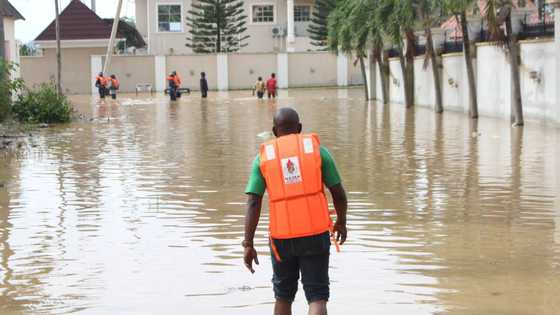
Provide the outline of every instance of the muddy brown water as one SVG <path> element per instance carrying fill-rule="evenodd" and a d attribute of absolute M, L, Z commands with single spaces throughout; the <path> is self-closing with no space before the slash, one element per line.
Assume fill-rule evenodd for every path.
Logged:
<path fill-rule="evenodd" d="M 511 129 L 507 122 L 483 117 L 475 126 L 461 113 L 446 112 L 442 117 L 423 107 L 407 112 L 399 105 L 387 106 L 364 103 L 361 90 L 296 90 L 283 92 L 278 102 L 255 101 L 248 92 L 213 93 L 208 101 L 201 101 L 196 94 L 171 105 L 164 97 L 122 95 L 120 101 L 101 104 L 91 97 L 71 97 L 86 119 L 64 126 L 39 130 L 25 151 L 0 155 L 0 314 L 269 314 L 272 308 L 271 269 L 266 238 L 266 217 L 261 222 L 256 241 L 262 262 L 253 276 L 241 264 L 245 196 L 243 192 L 252 159 L 270 129 L 271 117 L 278 106 L 294 106 L 300 111 L 305 130 L 319 133 L 323 143 L 333 153 L 349 195 L 349 240 L 341 253 L 333 253 L 331 263 L 332 299 L 329 305 L 331 314 L 560 314 L 560 129 L 530 123 L 523 129 Z M 293 314 L 304 314 L 306 305 L 300 287 Z"/>

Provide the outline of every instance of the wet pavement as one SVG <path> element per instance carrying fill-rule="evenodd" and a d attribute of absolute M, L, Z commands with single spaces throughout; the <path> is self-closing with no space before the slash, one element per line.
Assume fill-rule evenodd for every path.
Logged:
<path fill-rule="evenodd" d="M 406 112 L 401 105 L 387 106 L 365 103 L 360 89 L 338 90 L 283 90 L 277 102 L 255 100 L 248 92 L 213 93 L 207 101 L 201 101 L 196 93 L 172 105 L 162 96 L 122 95 L 120 101 L 101 103 L 88 96 L 71 97 L 83 118 L 71 124 L 37 131 L 25 150 L 0 154 L 0 314 L 270 314 L 272 309 L 271 266 L 267 247 L 266 218 L 262 219 L 256 240 L 262 263 L 252 276 L 241 263 L 246 179 L 259 144 L 269 136 L 272 115 L 278 106 L 293 106 L 300 112 L 305 130 L 319 133 L 323 144 L 333 153 L 349 195 L 349 239 L 342 252 L 331 254 L 332 301 L 329 305 L 331 314 L 487 314 L 495 315 L 560 314 L 560 129 L 529 122 L 525 129 L 512 129 L 506 121 L 483 118 L 475 125 L 462 113 L 446 112 L 442 117 L 423 107 Z M 305 314 L 305 301 L 301 291 L 296 299 L 294 314 Z"/>

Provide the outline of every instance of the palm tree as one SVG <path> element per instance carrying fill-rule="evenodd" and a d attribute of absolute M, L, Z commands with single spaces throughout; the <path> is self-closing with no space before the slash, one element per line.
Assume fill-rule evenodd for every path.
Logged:
<path fill-rule="evenodd" d="M 384 34 L 390 39 L 399 52 L 399 57 L 404 84 L 405 103 L 407 108 L 414 106 L 414 59 L 415 39 L 413 27 L 414 23 L 414 9 L 410 0 L 379 0 L 376 12 L 376 17 L 383 29 Z"/>
<path fill-rule="evenodd" d="M 368 50 L 371 49 L 372 57 L 371 63 L 376 62 L 380 70 L 383 100 L 385 104 L 389 102 L 389 68 L 387 58 L 383 58 L 384 46 L 384 39 L 381 25 L 377 18 L 376 11 L 380 0 L 355 0 L 347 1 L 339 1 L 330 19 L 328 30 L 330 31 L 328 39 L 330 49 L 333 50 L 340 48 L 344 51 L 357 53 L 362 71 L 362 75 L 366 81 L 365 63 L 364 58 Z M 368 97 L 373 98 L 373 94 Z"/>
<path fill-rule="evenodd" d="M 460 26 L 461 27 L 465 62 L 467 71 L 469 91 L 470 100 L 469 109 L 470 116 L 473 120 L 478 118 L 478 107 L 476 85 L 472 60 L 471 43 L 469 38 L 469 34 L 467 16 L 467 10 L 472 6 L 475 1 L 473 0 L 443 0 L 443 3 L 445 11 L 453 15 Z"/>
<path fill-rule="evenodd" d="M 331 51 L 349 54 L 356 54 L 357 60 L 360 64 L 361 70 L 365 85 L 364 90 L 367 101 L 370 97 L 367 85 L 367 80 L 365 62 L 368 40 L 368 34 L 367 29 L 363 27 L 363 23 L 355 23 L 358 21 L 363 21 L 359 11 L 359 1 L 349 0 L 338 0 L 336 6 L 333 11 L 329 14 L 327 27 L 328 31 L 328 46 Z"/>
<path fill-rule="evenodd" d="M 433 40 L 432 28 L 436 22 L 438 22 L 438 17 L 441 16 L 441 10 L 443 6 L 442 0 L 415 0 L 415 6 L 420 17 L 421 25 L 424 31 L 426 39 L 426 61 L 423 68 L 427 68 L 428 62 L 431 64 L 435 93 L 435 109 L 436 113 L 443 113 L 444 109 L 443 110 L 442 92 L 441 77 L 438 59 Z"/>
<path fill-rule="evenodd" d="M 511 114 L 511 118 L 514 126 L 522 126 L 524 122 L 522 104 L 520 79 L 518 39 L 516 34 L 513 34 L 512 25 L 512 19 L 511 14 L 514 7 L 512 0 L 488 0 L 483 13 L 489 29 L 490 40 L 496 41 L 499 45 L 505 48 L 508 54 L 510 64 L 512 84 L 513 94 L 512 92 Z M 505 23 L 505 33 L 500 27 Z"/>

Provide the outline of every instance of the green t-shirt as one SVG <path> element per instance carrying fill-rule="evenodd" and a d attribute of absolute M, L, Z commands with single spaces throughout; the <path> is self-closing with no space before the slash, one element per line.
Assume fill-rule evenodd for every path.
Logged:
<path fill-rule="evenodd" d="M 333 158 L 328 150 L 322 146 L 320 148 L 320 152 L 322 164 L 322 179 L 324 184 L 329 188 L 341 183 L 341 179 L 337 169 Z M 245 193 L 247 194 L 264 195 L 266 188 L 265 180 L 260 169 L 260 158 L 258 154 L 252 165 L 252 169 L 248 184 Z"/>

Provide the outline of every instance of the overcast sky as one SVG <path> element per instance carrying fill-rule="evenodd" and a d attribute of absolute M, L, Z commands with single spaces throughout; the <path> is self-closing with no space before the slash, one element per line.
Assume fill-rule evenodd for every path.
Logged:
<path fill-rule="evenodd" d="M 55 12 L 53 0 L 9 0 L 12 5 L 17 8 L 20 13 L 25 17 L 26 21 L 18 21 L 16 24 L 16 38 L 25 43 L 34 39 L 41 32 L 54 20 Z M 113 18 L 116 12 L 117 0 L 97 0 L 97 14 L 104 18 Z M 134 6 L 135 0 L 123 0 L 123 7 L 122 16 L 134 16 Z M 71 0 L 59 0 L 61 11 L 69 4 Z M 81 0 L 89 6 L 91 0 Z"/>

